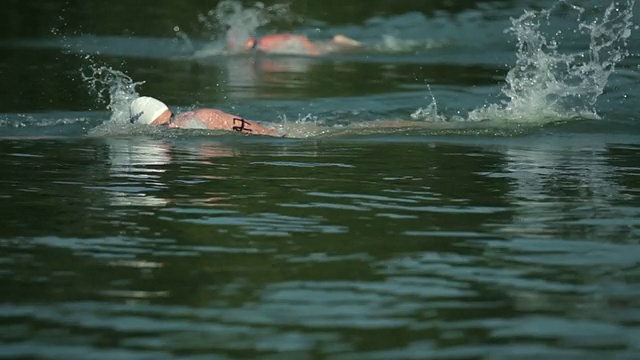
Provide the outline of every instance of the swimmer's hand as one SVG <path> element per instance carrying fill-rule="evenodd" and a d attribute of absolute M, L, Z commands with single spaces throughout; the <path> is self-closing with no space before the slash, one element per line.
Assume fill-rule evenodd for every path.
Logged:
<path fill-rule="evenodd" d="M 335 44 L 343 46 L 356 47 L 360 47 L 364 45 L 362 43 L 358 41 L 348 37 L 341 34 L 338 34 L 334 36 L 332 40 Z"/>

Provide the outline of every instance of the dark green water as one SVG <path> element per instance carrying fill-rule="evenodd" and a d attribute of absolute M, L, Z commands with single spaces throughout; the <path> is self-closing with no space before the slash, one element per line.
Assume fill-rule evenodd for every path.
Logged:
<path fill-rule="evenodd" d="M 216 7 L 216 2 L 82 2 L 10 1 L 0 36 L 0 75 L 5 93 L 0 102 L 0 359 L 639 359 L 640 353 L 640 126 L 638 122 L 638 35 L 633 32 L 625 48 L 630 54 L 618 64 L 593 106 L 599 118 L 564 111 L 552 118 L 545 111 L 554 105 L 560 91 L 534 101 L 523 95 L 510 104 L 529 103 L 531 108 L 488 110 L 482 122 L 467 113 L 508 98 L 500 92 L 517 58 L 514 39 L 503 31 L 526 9 L 550 8 L 556 1 L 430 2 L 426 5 L 403 2 L 292 2 L 290 10 L 259 31 L 295 31 L 318 37 L 340 32 L 366 41 L 371 51 L 318 58 L 255 55 L 227 56 L 215 52 L 217 44 L 196 17 Z M 96 87 L 83 77 L 101 66 L 128 74 L 134 82 L 145 81 L 135 90 L 164 99 L 173 108 L 213 106 L 295 130 L 302 138 L 276 138 L 134 128 L 111 117 L 108 99 L 100 99 L 117 80 Z M 549 18 L 549 28 L 570 33 L 576 26 L 562 5 Z M 559 80 L 528 95 L 533 98 L 552 87 L 584 80 L 553 71 Z M 562 43 L 569 52 L 591 48 L 588 38 Z M 437 115 L 410 116 L 431 103 L 437 101 Z M 415 121 L 411 126 L 380 128 L 377 121 Z M 606 5 L 590 7 L 583 17 L 603 15 Z M 549 60 L 529 52 L 531 62 L 542 68 Z M 583 100 L 592 94 L 586 90 L 570 100 Z M 326 131 L 304 130 L 317 126 Z"/>
<path fill-rule="evenodd" d="M 635 358 L 638 353 L 639 229 L 638 137 L 605 138 L 585 134 L 580 141 L 552 134 L 525 139 L 471 139 L 461 142 L 438 138 L 279 142 L 241 139 L 120 139 L 2 141 L 2 232 L 0 266 L 3 358 L 355 358 L 359 359 L 422 358 Z"/>

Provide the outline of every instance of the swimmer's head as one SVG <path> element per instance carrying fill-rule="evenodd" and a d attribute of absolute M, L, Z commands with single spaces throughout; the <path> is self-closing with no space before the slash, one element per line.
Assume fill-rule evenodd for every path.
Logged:
<path fill-rule="evenodd" d="M 130 122 L 136 124 L 141 124 L 150 125 L 165 112 L 170 109 L 164 103 L 152 97 L 143 96 L 134 100 L 130 105 Z"/>
<path fill-rule="evenodd" d="M 254 37 L 250 36 L 249 36 L 247 41 L 246 42 L 245 41 L 244 46 L 237 47 L 237 42 L 233 39 L 229 39 L 228 42 L 228 49 L 232 51 L 239 52 L 243 52 L 251 50 L 257 46 L 257 41 Z M 242 43 L 242 40 L 238 42 Z"/>
<path fill-rule="evenodd" d="M 253 37 L 249 37 L 249 38 L 246 44 L 245 45 L 245 49 L 248 50 L 255 48 L 257 45 L 257 40 Z"/>

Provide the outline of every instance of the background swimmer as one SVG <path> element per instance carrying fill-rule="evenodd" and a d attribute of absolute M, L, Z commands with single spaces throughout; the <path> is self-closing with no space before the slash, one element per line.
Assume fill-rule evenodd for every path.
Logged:
<path fill-rule="evenodd" d="M 254 50 L 266 53 L 279 54 L 290 54 L 301 55 L 318 56 L 333 52 L 354 50 L 363 48 L 363 44 L 358 41 L 341 34 L 336 35 L 329 41 L 312 41 L 304 35 L 284 33 L 282 34 L 272 34 L 259 37 L 249 37 L 248 41 L 240 49 L 236 49 L 236 43 L 233 41 L 229 41 L 229 45 L 230 49 L 243 52 Z"/>

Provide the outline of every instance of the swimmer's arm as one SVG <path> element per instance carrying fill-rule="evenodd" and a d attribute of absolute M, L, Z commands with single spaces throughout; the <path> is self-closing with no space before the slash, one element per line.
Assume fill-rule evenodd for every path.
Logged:
<path fill-rule="evenodd" d="M 175 127 L 184 127 L 190 121 L 197 120 L 206 128 L 241 132 L 246 133 L 260 135 L 281 136 L 274 130 L 266 127 L 255 121 L 248 121 L 238 116 L 230 114 L 217 109 L 201 109 L 178 115 L 174 121 Z"/>
<path fill-rule="evenodd" d="M 341 34 L 337 34 L 332 38 L 332 42 L 333 42 L 338 45 L 342 46 L 353 47 L 362 47 L 363 45 L 362 43 L 358 41 Z"/>

